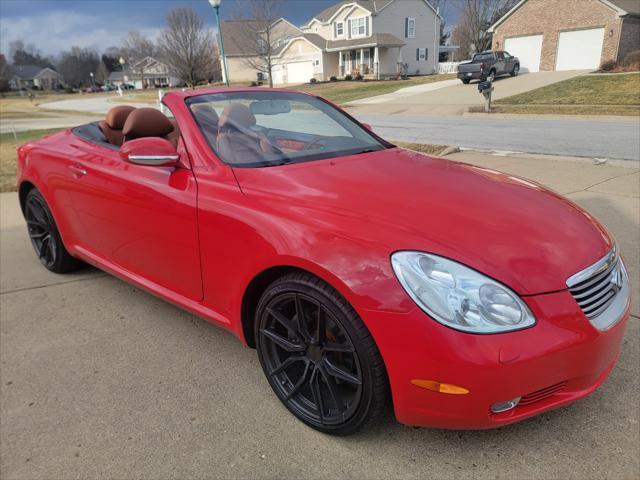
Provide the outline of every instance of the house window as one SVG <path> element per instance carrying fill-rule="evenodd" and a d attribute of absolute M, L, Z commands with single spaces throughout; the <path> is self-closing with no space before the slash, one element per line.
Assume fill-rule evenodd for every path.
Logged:
<path fill-rule="evenodd" d="M 344 32 L 344 27 L 343 22 L 339 22 L 337 23 L 336 24 L 336 36 L 342 36 Z"/>
<path fill-rule="evenodd" d="M 415 18 L 412 18 L 408 17 L 406 18 L 405 19 L 405 37 L 408 38 L 415 38 L 415 31 L 416 29 Z"/>
<path fill-rule="evenodd" d="M 361 17 L 359 18 L 355 18 L 351 20 L 351 36 L 353 37 L 362 36 L 366 35 L 367 17 Z"/>

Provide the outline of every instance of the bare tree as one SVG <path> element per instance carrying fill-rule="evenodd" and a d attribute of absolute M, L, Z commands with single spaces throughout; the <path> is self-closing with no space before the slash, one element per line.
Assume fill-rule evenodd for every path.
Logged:
<path fill-rule="evenodd" d="M 153 57 L 157 51 L 156 47 L 152 41 L 145 37 L 139 31 L 131 31 L 122 41 L 120 51 L 123 56 L 129 65 L 132 73 L 140 75 L 143 86 L 144 84 L 144 66 L 136 69 L 135 65 L 147 57 Z"/>
<path fill-rule="evenodd" d="M 247 27 L 235 32 L 235 36 L 241 44 L 241 48 L 246 52 L 256 54 L 243 57 L 244 62 L 251 68 L 268 76 L 269 86 L 273 87 L 272 71 L 275 64 L 275 53 L 279 47 L 278 43 L 279 39 L 274 33 L 274 24 L 281 16 L 281 10 L 282 4 L 281 0 L 247 0 L 238 4 L 238 8 L 234 15 L 234 20 L 251 20 L 247 23 Z"/>
<path fill-rule="evenodd" d="M 491 48 L 492 36 L 488 29 L 494 23 L 516 4 L 518 0 L 467 0 L 463 3 L 460 3 L 461 13 L 458 22 L 452 34 L 452 40 L 461 47 L 459 52 L 470 54 L 486 50 Z"/>
<path fill-rule="evenodd" d="M 9 82 L 13 74 L 11 66 L 8 63 L 4 55 L 0 53 L 0 92 L 4 92 L 9 90 Z"/>
<path fill-rule="evenodd" d="M 218 70 L 217 51 L 215 47 L 213 34 L 204 28 L 204 22 L 196 12 L 190 7 L 180 7 L 170 11 L 167 17 L 167 27 L 162 31 L 158 44 L 162 59 L 177 76 L 185 80 L 190 87 L 199 83 L 213 79 Z"/>
<path fill-rule="evenodd" d="M 26 44 L 21 40 L 16 40 L 9 43 L 10 58 L 13 60 L 13 65 L 36 65 L 42 67 L 46 67 L 53 68 L 53 62 L 51 58 L 43 55 L 40 52 L 33 44 Z"/>
<path fill-rule="evenodd" d="M 95 73 L 100 61 L 98 53 L 91 49 L 74 46 L 69 50 L 62 53 L 61 58 L 58 64 L 58 70 L 63 76 L 68 84 L 73 87 L 80 87 L 92 84 L 90 73 Z"/>

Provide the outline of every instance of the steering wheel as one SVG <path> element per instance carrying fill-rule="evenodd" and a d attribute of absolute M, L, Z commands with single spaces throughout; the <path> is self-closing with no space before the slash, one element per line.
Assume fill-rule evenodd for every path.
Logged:
<path fill-rule="evenodd" d="M 315 145 L 320 143 L 322 141 L 326 141 L 328 137 L 320 135 L 317 135 L 311 139 L 312 140 L 308 142 L 303 149 L 303 151 L 311 150 L 311 147 Z"/>

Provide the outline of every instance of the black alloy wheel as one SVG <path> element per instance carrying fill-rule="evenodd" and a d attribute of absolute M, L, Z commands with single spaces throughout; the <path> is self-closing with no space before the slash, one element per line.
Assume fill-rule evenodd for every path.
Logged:
<path fill-rule="evenodd" d="M 329 286 L 308 274 L 293 274 L 275 282 L 264 294 L 258 308 L 256 320 L 256 343 L 260 360 L 266 376 L 277 396 L 294 415 L 307 424 L 323 432 L 338 434 L 348 434 L 360 428 L 366 421 L 379 413 L 386 402 L 387 390 L 386 373 L 378 351 L 368 331 L 353 309 Z"/>
<path fill-rule="evenodd" d="M 82 264 L 68 253 L 63 244 L 52 214 L 44 199 L 38 190 L 32 189 L 27 195 L 24 207 L 24 215 L 27 223 L 28 233 L 33 247 L 40 261 L 47 269 L 56 273 L 64 273 L 75 269 Z"/>

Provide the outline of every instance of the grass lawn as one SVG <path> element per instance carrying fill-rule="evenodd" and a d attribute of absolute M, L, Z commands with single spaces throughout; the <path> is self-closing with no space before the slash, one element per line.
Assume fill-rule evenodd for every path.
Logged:
<path fill-rule="evenodd" d="M 71 94 L 40 92 L 35 92 L 35 98 L 31 100 L 27 97 L 23 97 L 18 95 L 8 95 L 4 97 L 0 97 L 0 118 L 4 120 L 16 119 L 33 118 L 58 117 L 71 114 L 76 115 L 93 115 L 88 112 L 60 110 L 46 110 L 46 103 L 62 100 L 69 100 L 104 95 L 103 93 L 85 94 Z"/>
<path fill-rule="evenodd" d="M 444 75 L 434 75 L 411 77 L 406 80 L 357 81 L 342 81 L 314 84 L 305 84 L 297 86 L 287 87 L 293 90 L 309 92 L 326 98 L 338 104 L 343 104 L 352 101 L 373 96 L 381 95 L 394 92 L 402 88 L 431 83 L 439 81 L 454 79 L 457 75 L 451 74 Z"/>
<path fill-rule="evenodd" d="M 0 192 L 14 191 L 16 188 L 16 164 L 17 156 L 16 147 L 30 140 L 38 139 L 44 136 L 58 132 L 61 129 L 51 129 L 47 130 L 37 130 L 17 133 L 18 141 L 17 146 L 13 133 L 0 134 Z"/>
<path fill-rule="evenodd" d="M 390 140 L 393 144 L 406 149 L 411 150 L 428 155 L 433 155 L 437 156 L 442 152 L 448 147 L 447 145 L 427 144 L 423 144 L 402 142 Z"/>
<path fill-rule="evenodd" d="M 355 100 L 394 92 L 402 88 L 457 78 L 455 74 L 448 74 L 444 75 L 432 75 L 412 77 L 406 80 L 385 80 L 377 81 L 373 80 L 353 81 L 341 81 L 311 84 L 292 85 L 283 87 L 291 90 L 307 92 L 319 95 L 339 104 L 343 104 Z M 122 97 L 114 100 L 118 103 L 155 103 L 158 99 L 158 90 L 146 90 L 126 94 Z M 246 86 L 247 82 L 233 85 L 231 86 Z M 172 91 L 168 88 L 167 92 Z"/>
<path fill-rule="evenodd" d="M 560 114 L 609 115 L 640 115 L 640 72 L 630 74 L 584 75 L 550 85 L 514 96 L 495 101 L 496 113 Z"/>

